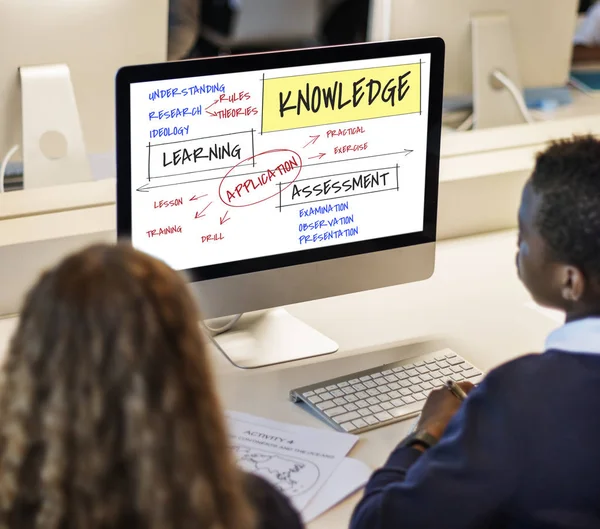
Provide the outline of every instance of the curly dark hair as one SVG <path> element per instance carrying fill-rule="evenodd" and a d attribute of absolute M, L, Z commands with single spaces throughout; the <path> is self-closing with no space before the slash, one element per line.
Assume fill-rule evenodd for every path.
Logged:
<path fill-rule="evenodd" d="M 592 136 L 577 136 L 570 139 L 562 140 L 554 143 L 546 150 L 538 155 L 531 181 L 532 188 L 541 198 L 540 205 L 534 222 L 539 232 L 551 251 L 554 259 L 577 266 L 584 274 L 600 280 L 600 141 Z"/>
<path fill-rule="evenodd" d="M 72 255 L 42 276 L 27 296 L 1 375 L 0 398 L 0 527 L 4 529 L 238 529 L 254 528 L 254 512 L 246 497 L 242 475 L 230 451 L 221 407 L 217 398 L 204 341 L 198 326 L 198 314 L 183 279 L 165 264 L 124 245 L 98 245 Z"/>

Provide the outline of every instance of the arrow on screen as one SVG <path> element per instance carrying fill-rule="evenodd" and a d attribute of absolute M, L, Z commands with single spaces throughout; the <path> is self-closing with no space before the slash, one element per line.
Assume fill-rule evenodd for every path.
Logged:
<path fill-rule="evenodd" d="M 316 158 L 320 159 L 326 155 L 326 153 L 321 153 L 315 156 L 310 157 L 307 159 L 316 159 Z"/>
<path fill-rule="evenodd" d="M 200 213 L 196 212 L 195 217 L 195 219 L 198 219 L 205 216 L 205 211 L 209 208 L 212 203 L 211 201 Z"/>
<path fill-rule="evenodd" d="M 229 220 L 231 220 L 232 219 L 228 218 L 228 209 L 223 217 L 220 217 L 220 225 L 222 225 Z"/>
<path fill-rule="evenodd" d="M 205 195 L 196 196 L 195 193 L 191 199 L 190 197 L 190 201 L 196 201 L 209 195 L 203 194 Z"/>
<path fill-rule="evenodd" d="M 313 136 L 308 136 L 312 139 L 303 147 L 305 148 L 310 145 L 316 143 L 317 140 L 319 139 L 320 135 L 317 135 Z"/>
<path fill-rule="evenodd" d="M 403 155 L 407 156 L 413 152 L 415 151 L 409 149 L 405 149 L 405 150 L 400 152 L 399 154 L 405 154 Z"/>

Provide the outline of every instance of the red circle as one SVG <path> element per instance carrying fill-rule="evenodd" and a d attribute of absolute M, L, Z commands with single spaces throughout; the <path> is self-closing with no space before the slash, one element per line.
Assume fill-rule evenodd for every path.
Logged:
<path fill-rule="evenodd" d="M 219 197 L 222 202 L 229 207 L 246 207 L 258 204 L 275 197 L 276 196 L 284 191 L 297 180 L 301 172 L 303 166 L 302 159 L 298 153 L 289 149 L 274 149 L 260 153 L 241 161 L 229 170 L 227 174 L 224 176 L 219 185 Z M 235 205 L 227 202 L 223 199 L 221 193 L 223 184 L 226 179 L 230 177 L 231 173 L 241 165 L 245 163 L 267 154 L 279 153 L 283 153 L 286 152 L 291 153 L 297 156 L 300 161 L 296 176 L 284 187 L 277 190 L 274 194 L 250 204 L 239 204 Z M 235 179 L 235 176 L 231 177 Z"/>

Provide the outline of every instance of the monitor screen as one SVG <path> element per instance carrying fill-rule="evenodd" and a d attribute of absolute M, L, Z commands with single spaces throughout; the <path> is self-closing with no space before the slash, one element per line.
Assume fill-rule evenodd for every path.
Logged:
<path fill-rule="evenodd" d="M 127 78 L 127 94 L 117 85 L 128 111 L 127 131 L 120 137 L 119 150 L 128 149 L 128 156 L 119 155 L 120 164 L 127 163 L 127 198 L 130 203 L 126 221 L 119 220 L 136 248 L 162 259 L 177 270 L 201 270 L 208 278 L 346 256 L 419 242 L 406 236 L 423 233 L 427 242 L 435 237 L 436 190 L 427 198 L 428 170 L 437 176 L 437 165 L 427 168 L 431 128 L 432 49 L 416 53 L 395 53 L 388 42 L 388 54 L 356 52 L 374 45 L 348 46 L 332 54 L 331 48 L 213 59 L 151 66 L 137 78 Z M 437 65 L 436 94 L 441 101 L 441 65 Z M 123 201 L 121 177 L 119 201 Z M 436 108 L 435 124 L 441 120 Z"/>

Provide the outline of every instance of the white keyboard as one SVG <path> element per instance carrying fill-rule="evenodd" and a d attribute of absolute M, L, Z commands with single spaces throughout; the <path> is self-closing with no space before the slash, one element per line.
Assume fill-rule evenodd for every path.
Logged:
<path fill-rule="evenodd" d="M 408 359 L 296 389 L 290 392 L 291 400 L 308 406 L 313 413 L 337 430 L 352 433 L 360 433 L 403 420 L 419 414 L 430 391 L 443 385 L 449 379 L 456 381 L 468 380 L 475 384 L 479 382 L 483 376 L 481 372 L 448 348 L 437 352 Z"/>

